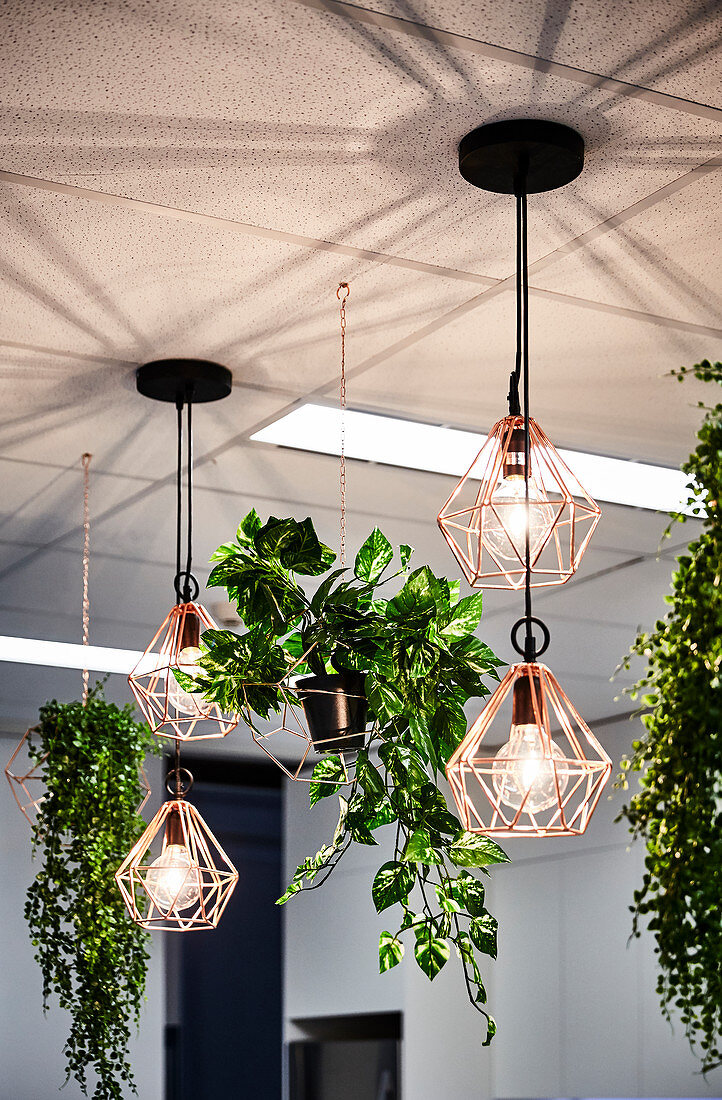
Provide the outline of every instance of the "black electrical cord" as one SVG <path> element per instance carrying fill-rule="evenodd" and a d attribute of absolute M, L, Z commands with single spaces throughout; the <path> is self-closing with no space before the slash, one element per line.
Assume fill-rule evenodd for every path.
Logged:
<path fill-rule="evenodd" d="M 510 377 L 509 409 L 511 416 L 519 416 L 522 411 L 519 401 L 519 383 L 521 375 L 523 402 L 524 434 L 524 470 L 526 521 L 525 530 L 525 557 L 524 616 L 512 628 L 511 636 L 513 646 L 527 662 L 534 662 L 549 644 L 549 631 L 544 623 L 533 616 L 531 590 L 532 584 L 529 482 L 531 474 L 531 452 L 529 402 L 528 245 L 526 171 L 523 165 L 520 170 L 515 189 L 516 201 L 516 333 L 517 337 L 515 370 Z M 533 628 L 535 623 L 542 631 L 542 642 L 538 653 Z M 523 648 L 517 643 L 516 634 L 521 625 L 526 627 Z"/>
<path fill-rule="evenodd" d="M 182 603 L 181 578 L 181 548 L 182 536 L 181 532 L 182 512 L 182 453 L 183 431 L 183 413 L 184 401 L 179 397 L 176 402 L 177 418 L 177 466 L 176 489 L 176 570 L 174 580 L 174 586 L 177 604 Z"/>
<path fill-rule="evenodd" d="M 193 446 L 192 425 L 192 386 L 189 386 L 186 394 L 187 404 L 187 548 L 184 595 L 184 602 L 189 602 L 191 598 L 192 564 L 192 545 L 193 523 L 192 496 Z"/>
<path fill-rule="evenodd" d="M 192 418 L 193 388 L 190 384 L 186 389 L 183 397 L 179 396 L 176 401 L 177 419 L 177 466 L 176 489 L 176 572 L 174 582 L 177 604 L 192 602 L 197 597 L 200 585 L 192 572 L 193 509 L 192 505 L 193 483 L 193 451 Z M 182 552 L 183 505 L 183 408 L 187 408 L 186 417 L 186 449 L 187 469 L 186 502 L 186 556 L 185 569 L 181 568 Z"/>
<path fill-rule="evenodd" d="M 525 188 L 519 196 L 521 211 L 521 271 L 522 307 L 523 387 L 525 502 L 526 512 L 525 537 L 525 617 L 526 621 L 525 644 L 525 660 L 534 661 L 536 656 L 535 649 L 535 641 L 532 631 L 532 614 L 531 581 L 529 488 L 531 454 L 530 447 L 529 406 L 529 360 L 528 337 L 528 260 L 527 237 L 527 198 Z"/>
<path fill-rule="evenodd" d="M 516 349 L 515 368 L 510 377 L 508 399 L 510 416 L 518 416 L 521 412 L 519 397 L 519 383 L 522 366 L 522 184 L 517 186 L 516 197 Z"/>

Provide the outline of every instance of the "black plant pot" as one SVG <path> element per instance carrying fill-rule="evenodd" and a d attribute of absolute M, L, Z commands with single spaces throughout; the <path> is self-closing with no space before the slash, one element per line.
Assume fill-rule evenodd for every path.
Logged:
<path fill-rule="evenodd" d="M 365 675 L 351 671 L 344 671 L 340 673 L 306 677 L 297 680 L 298 697 L 303 706 L 310 734 L 316 751 L 320 753 L 354 751 L 364 747 L 368 704 L 365 695 Z"/>

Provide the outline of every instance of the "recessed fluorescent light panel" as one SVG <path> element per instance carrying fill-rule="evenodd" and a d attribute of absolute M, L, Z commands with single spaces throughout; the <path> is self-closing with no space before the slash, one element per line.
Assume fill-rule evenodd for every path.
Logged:
<path fill-rule="evenodd" d="M 125 674 L 130 673 L 143 655 L 142 651 L 137 651 L 17 637 L 0 636 L 0 661 L 6 662 L 102 672 Z"/>
<path fill-rule="evenodd" d="M 350 458 L 459 477 L 465 473 L 487 437 L 476 433 L 361 411 L 347 410 L 345 426 L 345 455 Z M 692 514 L 687 504 L 687 476 L 679 470 L 574 451 L 558 449 L 560 456 L 596 500 L 665 512 L 680 511 Z M 333 455 L 340 455 L 341 411 L 335 407 L 310 403 L 301 406 L 254 434 L 252 440 L 311 452 Z"/>

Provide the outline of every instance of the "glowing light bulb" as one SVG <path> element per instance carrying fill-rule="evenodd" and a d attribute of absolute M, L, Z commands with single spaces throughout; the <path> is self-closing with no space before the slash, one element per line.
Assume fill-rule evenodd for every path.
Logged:
<path fill-rule="evenodd" d="M 540 727 L 532 723 L 512 725 L 509 740 L 496 754 L 492 770 L 492 780 L 498 799 L 508 807 L 516 811 L 524 804 L 524 809 L 534 814 L 556 805 L 563 796 L 569 781 L 569 772 L 564 763 L 554 763 L 565 760 L 562 753 L 554 741 L 543 739 Z"/>
<path fill-rule="evenodd" d="M 502 559 L 524 562 L 527 524 L 527 507 L 524 477 L 515 474 L 503 477 L 491 496 L 491 506 L 487 509 L 484 524 L 484 538 L 490 549 Z M 532 562 L 554 519 L 554 509 L 546 499 L 533 478 L 529 478 L 528 517 L 531 561 Z"/>
<path fill-rule="evenodd" d="M 187 691 L 179 684 L 173 674 L 173 668 L 168 671 L 168 704 L 174 708 L 177 715 L 191 717 L 203 716 L 202 704 L 203 698 Z M 196 646 L 188 646 L 180 650 L 177 663 L 173 667 L 186 675 L 195 679 L 202 671 L 198 663 L 202 651 Z"/>
<path fill-rule="evenodd" d="M 193 861 L 187 848 L 183 844 L 171 843 L 166 845 L 162 853 L 151 865 L 146 875 L 146 886 L 157 908 L 165 914 L 184 910 L 196 904 L 201 897 L 201 879 L 199 865 Z"/>

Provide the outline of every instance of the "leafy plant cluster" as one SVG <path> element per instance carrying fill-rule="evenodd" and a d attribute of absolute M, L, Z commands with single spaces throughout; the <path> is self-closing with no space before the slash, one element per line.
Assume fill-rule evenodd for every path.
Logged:
<path fill-rule="evenodd" d="M 87 1095 L 89 1067 L 97 1073 L 94 1100 L 122 1100 L 125 1084 L 135 1090 L 128 1052 L 131 1022 L 137 1024 L 144 993 L 147 966 L 146 933 L 129 920 L 114 879 L 114 872 L 143 830 L 144 824 L 137 811 L 143 795 L 138 773 L 147 751 L 156 751 L 157 743 L 146 726 L 134 721 L 131 705 L 121 709 L 105 701 L 97 688 L 89 694 L 87 704 L 50 702 L 41 708 L 38 725 L 31 736 L 31 756 L 36 763 L 47 753 L 41 774 L 48 792 L 40 804 L 33 834 L 35 852 L 40 854 L 42 865 L 28 891 L 24 910 L 43 977 L 44 1008 L 55 993 L 61 1007 L 70 1011 L 72 1024 L 64 1049 L 68 1081 L 72 1075 Z"/>
<path fill-rule="evenodd" d="M 280 904 L 303 889 L 316 888 L 325 881 L 352 844 L 377 845 L 375 833 L 385 825 L 395 830 L 394 857 L 378 869 L 371 892 L 378 913 L 399 905 L 399 923 L 380 937 L 380 971 L 394 967 L 403 957 L 405 932 L 411 937 L 415 960 L 431 980 L 446 965 L 452 945 L 461 959 L 470 1000 L 487 1019 L 487 1043 L 496 1026 L 484 1007 L 487 998 L 475 952 L 496 956 L 497 923 L 484 906 L 484 885 L 467 870 L 508 861 L 502 850 L 488 838 L 464 832 L 437 785 L 438 775 L 466 733 L 465 702 L 489 693 L 482 677 L 497 679 L 498 659 L 475 635 L 483 608 L 481 592 L 459 599 L 459 585 L 435 576 L 427 566 L 409 572 L 410 546 L 400 546 L 397 570 L 390 569 L 395 555 L 389 540 L 376 528 L 358 552 L 352 571 L 333 567 L 335 554 L 319 542 L 311 522 L 272 518 L 264 525 L 254 510 L 241 522 L 235 541 L 219 547 L 209 584 L 225 587 L 248 631 L 239 636 L 227 630 L 204 633 L 203 675 L 192 686 L 230 710 L 252 711 L 263 719 L 289 699 L 281 681 L 291 667 L 295 673 L 351 670 L 363 673 L 372 727 L 358 756 L 352 781 L 339 797 L 341 812 L 333 840 L 299 866 Z M 327 755 L 315 766 L 310 791 L 311 804 L 340 791 L 345 772 L 339 755 Z M 321 578 L 314 594 L 308 596 L 296 576 Z M 378 589 L 393 579 L 403 582 L 397 594 L 385 599 Z"/>
<path fill-rule="evenodd" d="M 643 921 L 654 934 L 659 965 L 657 989 L 666 1019 L 679 1015 L 693 1049 L 699 1052 L 705 1073 L 722 1063 L 722 402 L 706 410 L 696 449 L 682 469 L 689 476 L 690 508 L 703 522 L 702 533 L 677 560 L 667 614 L 655 624 L 653 632 L 639 634 L 630 654 L 647 658 L 647 670 L 631 693 L 642 696 L 644 736 L 633 743 L 633 755 L 621 763 L 624 771 L 617 784 L 627 789 L 629 772 L 640 772 L 640 788 L 622 810 L 633 834 L 645 837 L 647 852 L 642 887 L 634 893 L 634 932 L 638 937 Z M 722 363 L 703 362 L 675 373 L 680 381 L 689 373 L 702 380 L 722 384 Z M 684 522 L 687 516 L 676 513 L 672 522 Z"/>

